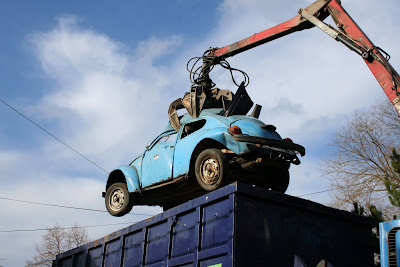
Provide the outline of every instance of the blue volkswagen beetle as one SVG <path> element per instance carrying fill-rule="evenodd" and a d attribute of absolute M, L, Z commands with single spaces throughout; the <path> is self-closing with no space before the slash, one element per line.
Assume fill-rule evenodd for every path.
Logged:
<path fill-rule="evenodd" d="M 165 130 L 146 147 L 145 151 L 128 165 L 118 167 L 110 173 L 103 195 L 108 212 L 114 216 L 122 216 L 129 212 L 134 205 L 161 205 L 165 210 L 232 182 L 239 181 L 284 193 L 289 185 L 289 164 L 301 164 L 296 154 L 305 155 L 305 148 L 294 143 L 289 139 L 282 139 L 274 126 L 265 124 L 255 116 L 241 115 L 232 115 L 226 110 L 219 108 L 203 109 L 197 118 L 192 118 L 188 113 L 178 119 L 180 127 L 177 131 L 169 123 Z"/>

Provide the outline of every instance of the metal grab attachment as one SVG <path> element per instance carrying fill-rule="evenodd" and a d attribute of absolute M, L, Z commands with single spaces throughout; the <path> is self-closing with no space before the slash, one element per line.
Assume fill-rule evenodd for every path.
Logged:
<path fill-rule="evenodd" d="M 168 111 L 169 120 L 171 125 L 175 130 L 179 131 L 180 127 L 181 127 L 180 121 L 177 112 L 177 110 L 184 108 L 183 104 L 182 103 L 182 99 L 180 98 L 178 99 L 177 99 L 170 104 Z"/>
<path fill-rule="evenodd" d="M 190 92 L 185 93 L 184 97 L 177 99 L 170 104 L 168 111 L 169 120 L 171 125 L 175 130 L 179 131 L 181 126 L 180 122 L 180 118 L 178 117 L 177 110 L 185 108 L 191 117 L 195 118 L 199 117 L 200 113 L 203 109 L 214 108 L 222 108 L 226 110 L 230 104 L 233 98 L 234 94 L 228 90 L 224 90 L 216 88 L 207 91 L 203 90 L 202 86 L 192 86 Z"/>

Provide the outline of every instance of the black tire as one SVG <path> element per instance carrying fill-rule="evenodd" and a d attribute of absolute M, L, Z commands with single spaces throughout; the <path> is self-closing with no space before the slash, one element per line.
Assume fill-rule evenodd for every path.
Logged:
<path fill-rule="evenodd" d="M 227 157 L 218 149 L 211 148 L 205 150 L 200 153 L 196 160 L 195 165 L 195 174 L 197 182 L 200 186 L 207 191 L 212 191 L 218 188 L 221 184 L 224 178 L 228 175 L 229 171 L 229 163 Z"/>
<path fill-rule="evenodd" d="M 133 202 L 128 191 L 127 187 L 125 183 L 113 183 L 107 190 L 105 197 L 105 203 L 107 211 L 113 216 L 119 217 L 124 215 L 130 212 L 133 206 Z"/>
<path fill-rule="evenodd" d="M 165 211 L 171 209 L 179 205 L 180 204 L 171 203 L 167 203 L 169 204 L 164 204 L 162 207 L 164 212 Z"/>
<path fill-rule="evenodd" d="M 271 190 L 283 193 L 285 193 L 289 185 L 290 179 L 289 170 L 287 169 L 277 169 L 279 170 L 274 171 L 274 175 L 268 179 L 268 185 L 267 185 Z"/>

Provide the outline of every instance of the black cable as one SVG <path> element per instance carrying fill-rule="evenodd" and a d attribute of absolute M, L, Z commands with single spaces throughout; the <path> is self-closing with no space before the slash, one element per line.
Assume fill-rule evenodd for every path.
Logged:
<path fill-rule="evenodd" d="M 334 188 L 329 189 L 321 191 L 314 192 L 301 195 L 296 196 L 299 197 L 301 197 L 310 195 L 322 193 L 331 191 L 338 190 L 342 188 L 346 188 L 350 186 L 355 186 L 363 184 L 366 184 L 363 182 L 359 182 L 361 183 L 352 184 L 345 186 L 337 186 Z"/>
<path fill-rule="evenodd" d="M 334 189 L 331 189 L 320 191 L 315 192 L 301 195 L 296 196 L 298 197 L 303 197 L 305 196 L 317 194 L 331 191 L 336 190 L 338 189 L 336 188 L 332 188 Z"/>
<path fill-rule="evenodd" d="M 237 71 L 241 73 L 244 77 L 244 86 L 247 87 L 249 83 L 250 78 L 249 78 L 248 74 L 241 70 L 234 68 L 231 67 L 229 63 L 225 60 L 219 63 L 221 66 L 222 67 L 229 70 L 231 75 L 232 81 L 233 81 L 235 85 L 239 87 L 239 85 L 234 78 L 232 70 L 233 71 Z"/>
<path fill-rule="evenodd" d="M 0 101 L 14 111 L 27 120 L 49 135 L 65 146 L 79 155 L 103 171 L 108 174 L 109 172 L 104 169 L 97 164 L 92 161 L 88 158 L 64 142 L 55 136 L 39 125 L 30 119 L 26 116 L 10 105 L 3 100 L 1 98 Z"/>
<path fill-rule="evenodd" d="M 244 71 L 231 67 L 229 63 L 225 60 L 219 60 L 219 62 L 215 62 L 216 58 L 215 56 L 210 56 L 210 55 L 214 49 L 210 49 L 204 52 L 203 56 L 199 57 L 192 57 L 187 63 L 186 67 L 190 77 L 190 81 L 194 84 L 201 84 L 205 77 L 209 77 L 208 76 L 216 65 L 219 65 L 224 68 L 229 70 L 233 83 L 237 86 L 239 86 L 235 79 L 234 80 L 233 71 L 237 71 L 241 73 L 244 77 L 245 88 L 249 83 L 249 76 Z M 196 68 L 196 66 L 201 59 L 203 64 Z M 190 69 L 189 65 L 194 59 L 194 62 Z M 213 82 L 211 87 L 214 87 L 215 85 Z"/>
<path fill-rule="evenodd" d="M 132 224 L 137 223 L 137 221 L 132 222 L 119 223 L 109 224 L 98 225 L 82 226 L 64 227 L 57 228 L 57 229 L 64 230 L 78 228 L 91 228 L 109 226 L 115 225 Z M 6 230 L 0 230 L 0 233 L 4 233 L 19 232 L 29 232 L 42 231 L 46 231 L 52 228 L 39 228 L 37 229 L 24 229 Z"/>
<path fill-rule="evenodd" d="M 68 206 L 53 204 L 45 203 L 30 201 L 15 199 L 10 198 L 0 197 L 0 199 L 5 200 L 19 202 L 33 204 L 47 206 L 62 208 L 72 209 L 89 211 L 102 212 L 108 212 L 105 210 L 100 210 L 96 209 L 84 208 Z M 154 216 L 154 215 L 138 213 L 127 213 L 130 215 L 152 216 Z"/>
<path fill-rule="evenodd" d="M 67 144 L 52 134 L 36 123 L 8 104 L 4 100 L 0 99 L 1 102 L 20 115 L 52 137 L 76 153 L 85 159 L 105 172 L 108 173 L 107 171 Z M 193 84 L 196 80 L 194 75 L 200 76 L 200 73 L 198 72 L 202 67 L 197 68 L 196 71 L 192 71 L 200 59 L 204 60 L 204 56 L 202 57 L 194 57 L 189 60 L 187 64 L 187 69 L 190 74 L 190 79 Z M 57 207 L 75 209 L 93 211 L 103 212 L 107 212 L 107 211 L 91 209 L 73 207 L 43 203 L 34 202 L 19 200 L 11 199 L 0 197 L 0 199 L 11 200 L 20 202 Z M 229 70 L 232 78 L 233 82 L 238 86 L 233 76 L 232 71 L 238 71 L 242 73 L 245 78 L 245 88 L 249 83 L 249 76 L 245 72 L 235 68 L 231 68 L 229 63 L 225 60 L 219 63 L 222 67 Z M 297 196 L 297 197 L 301 197 L 316 194 L 337 190 L 338 188 L 331 189 L 310 193 Z M 193 59 L 197 60 L 189 71 L 189 64 Z M 153 216 L 146 214 L 138 214 L 128 213 L 134 215 L 138 215 Z M 206 73 L 209 74 L 215 65 L 212 65 L 209 71 Z M 212 61 L 208 60 L 208 65 L 212 64 Z"/>

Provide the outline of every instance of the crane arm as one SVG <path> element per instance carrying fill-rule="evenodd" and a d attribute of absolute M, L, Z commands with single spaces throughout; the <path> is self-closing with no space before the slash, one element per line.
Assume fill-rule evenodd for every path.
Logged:
<path fill-rule="evenodd" d="M 337 41 L 341 43 L 361 56 L 370 69 L 373 74 L 387 96 L 400 115 L 400 76 L 390 64 L 388 61 L 390 56 L 380 48 L 375 46 L 371 41 L 343 8 L 338 0 L 318 0 L 306 8 L 300 10 L 298 15 L 291 19 L 285 22 L 255 34 L 247 38 L 224 47 L 211 49 L 207 56 L 207 64 L 203 63 L 202 72 L 202 80 L 209 80 L 208 74 L 211 66 L 218 63 L 222 60 L 289 34 L 316 26 L 328 34 Z M 330 15 L 338 28 L 338 29 L 324 23 L 323 20 Z"/>
<path fill-rule="evenodd" d="M 295 32 L 315 27 L 299 14 L 293 18 L 287 21 L 275 26 L 253 35 L 249 37 L 229 45 L 219 48 L 215 48 L 209 55 L 210 57 L 214 57 L 216 62 L 227 58 L 248 50 L 255 47 L 266 43 Z M 310 14 L 317 17 L 322 20 L 329 16 L 329 14 L 324 8 L 330 2 L 325 0 L 319 0 L 305 8 Z"/>

